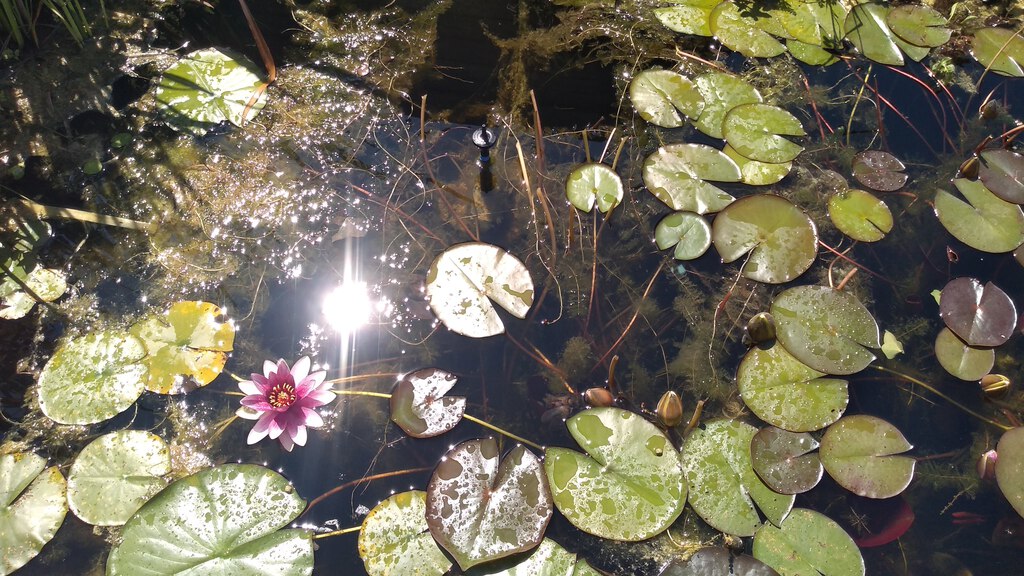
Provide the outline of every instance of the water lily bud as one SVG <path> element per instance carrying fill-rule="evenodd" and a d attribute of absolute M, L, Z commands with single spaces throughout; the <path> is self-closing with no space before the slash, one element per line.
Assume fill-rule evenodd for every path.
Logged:
<path fill-rule="evenodd" d="M 745 329 L 746 333 L 746 339 L 751 346 L 776 339 L 776 328 L 774 319 L 770 313 L 766 312 L 761 312 L 750 318 Z"/>
<path fill-rule="evenodd" d="M 673 391 L 666 391 L 659 401 L 656 410 L 656 415 L 660 424 L 667 428 L 674 428 L 683 422 L 683 404 L 678 394 Z"/>
<path fill-rule="evenodd" d="M 975 180 L 978 178 L 980 169 L 980 161 L 978 156 L 974 155 L 963 162 L 958 169 L 958 177 L 966 178 L 971 180 Z"/>
<path fill-rule="evenodd" d="M 1005 396 L 1009 389 L 1010 385 L 1010 380 L 1007 376 L 999 374 L 988 374 L 981 378 L 979 383 L 982 391 L 986 397 L 996 399 Z"/>
<path fill-rule="evenodd" d="M 615 399 L 609 390 L 605 388 L 594 387 L 586 390 L 583 395 L 584 400 L 587 405 L 591 407 L 608 407 L 614 405 Z"/>
<path fill-rule="evenodd" d="M 991 481 L 995 480 L 995 469 L 998 457 L 996 450 L 989 450 L 980 456 L 976 464 L 976 468 L 979 478 L 985 481 Z"/>

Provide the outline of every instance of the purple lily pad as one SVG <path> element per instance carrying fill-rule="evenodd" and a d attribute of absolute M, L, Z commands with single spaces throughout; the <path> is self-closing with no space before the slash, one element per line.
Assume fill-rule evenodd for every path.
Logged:
<path fill-rule="evenodd" d="M 908 177 L 903 171 L 905 167 L 903 163 L 892 154 L 882 151 L 862 151 L 853 158 L 852 169 L 854 177 L 863 185 L 876 191 L 889 192 L 898 190 L 906 184 Z"/>
<path fill-rule="evenodd" d="M 795 494 L 805 492 L 817 485 L 823 475 L 823 467 L 817 454 L 812 452 L 818 448 L 818 443 L 808 432 L 797 433 L 770 426 L 758 431 L 751 440 L 751 457 L 754 470 L 770 489 L 783 494 Z"/>
<path fill-rule="evenodd" d="M 979 177 L 984 185 L 994 194 L 1005 201 L 1017 204 L 1024 204 L 1024 156 L 1018 153 L 1003 149 L 990 149 L 980 153 L 980 162 Z"/>
<path fill-rule="evenodd" d="M 460 422 L 465 411 L 466 401 L 465 397 L 448 397 L 444 396 L 455 384 L 457 380 L 451 373 L 435 368 L 424 368 L 408 374 L 397 383 L 392 393 L 390 401 L 391 419 L 410 436 L 421 438 L 436 436 L 452 429 Z"/>
<path fill-rule="evenodd" d="M 1010 297 L 1002 290 L 990 282 L 982 286 L 981 282 L 973 278 L 960 277 L 951 281 L 943 288 L 940 299 L 940 316 L 948 327 L 970 346 L 993 347 L 1005 343 L 1013 333 L 1017 320 L 1016 309 Z"/>

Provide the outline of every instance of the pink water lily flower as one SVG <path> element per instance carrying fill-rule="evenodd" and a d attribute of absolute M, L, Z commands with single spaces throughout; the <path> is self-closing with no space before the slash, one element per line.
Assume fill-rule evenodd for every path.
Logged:
<path fill-rule="evenodd" d="M 305 445 L 307 437 L 306 427 L 321 427 L 325 422 L 314 409 L 335 400 L 335 394 L 329 390 L 330 384 L 324 382 L 326 373 L 322 371 L 310 373 L 311 362 L 309 357 L 303 356 L 291 367 L 282 359 L 275 364 L 269 360 L 264 362 L 263 375 L 253 373 L 250 380 L 241 381 L 238 386 L 246 395 L 241 401 L 243 408 L 236 413 L 242 418 L 257 420 L 246 440 L 251 445 L 268 436 L 272 439 L 278 439 L 285 450 L 291 451 L 294 445 Z"/>

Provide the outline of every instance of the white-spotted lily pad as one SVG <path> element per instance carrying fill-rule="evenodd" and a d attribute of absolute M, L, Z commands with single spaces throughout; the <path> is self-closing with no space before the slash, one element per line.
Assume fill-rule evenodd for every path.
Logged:
<path fill-rule="evenodd" d="M 689 487 L 689 503 L 700 517 L 717 530 L 737 536 L 752 536 L 762 522 L 753 504 L 772 522 L 778 524 L 787 516 L 796 498 L 774 492 L 758 477 L 752 467 L 750 446 L 757 429 L 750 425 L 736 420 L 714 420 L 706 424 L 705 428 L 693 430 L 682 450 L 682 461 Z"/>
<path fill-rule="evenodd" d="M 995 472 L 998 485 L 1003 494 L 1020 516 L 1024 516 L 1024 427 L 1017 427 L 1004 433 L 999 442 L 996 449 L 998 456 Z"/>
<path fill-rule="evenodd" d="M 179 479 L 153 497 L 128 520 L 121 533 L 121 542 L 110 552 L 106 567 L 108 576 L 117 576 L 202 574 L 208 576 L 254 576 L 271 573 L 283 576 L 309 576 L 313 568 L 313 543 L 309 530 L 281 529 L 292 522 L 305 507 L 305 502 L 283 476 L 264 467 L 245 464 L 226 464 Z"/>
<path fill-rule="evenodd" d="M 51 302 L 61 297 L 67 291 L 67 284 L 64 275 L 58 270 L 36 267 L 26 274 L 19 274 L 22 268 L 9 265 L 5 267 L 17 275 L 43 302 Z M 33 297 L 23 290 L 19 284 L 9 277 L 5 277 L 0 284 L 0 319 L 16 319 L 24 317 L 30 312 L 37 302 Z"/>
<path fill-rule="evenodd" d="M 820 513 L 809 509 L 798 508 L 793 510 L 780 527 L 764 524 L 754 537 L 753 556 L 787 576 L 865 576 L 865 565 L 859 549 L 848 533 L 834 521 Z"/>
<path fill-rule="evenodd" d="M 56 465 L 46 468 L 46 460 L 38 455 L 28 453 L 0 454 L 0 575 L 10 574 L 24 565 L 37 555 L 45 544 L 50 541 L 63 522 L 67 509 L 65 480 Z"/>
<path fill-rule="evenodd" d="M 863 185 L 873 190 L 885 192 L 897 191 L 904 186 L 908 178 L 904 172 L 905 166 L 898 158 L 887 152 L 875 150 L 867 150 L 855 155 L 852 164 L 852 171 L 855 178 Z"/>
<path fill-rule="evenodd" d="M 730 146 L 743 156 L 756 161 L 776 164 L 793 161 L 804 148 L 782 136 L 802 136 L 806 134 L 799 120 L 789 112 L 779 107 L 761 103 L 750 103 L 736 106 L 725 115 L 722 127 L 723 133 Z"/>
<path fill-rule="evenodd" d="M 950 38 L 952 33 L 941 13 L 928 6 L 910 4 L 892 8 L 886 18 L 886 22 L 893 33 L 907 43 L 923 47 L 936 47 L 944 45 Z"/>
<path fill-rule="evenodd" d="M 678 455 L 670 440 L 654 425 L 635 413 L 616 408 L 590 408 L 567 420 L 568 430 L 589 456 L 566 448 L 551 447 L 547 449 L 544 463 L 555 504 L 571 523 L 583 531 L 608 539 L 631 541 L 643 540 L 661 532 L 674 522 L 681 512 L 686 500 L 686 488 Z"/>
<path fill-rule="evenodd" d="M 913 477 L 916 459 L 897 455 L 910 450 L 912 446 L 895 426 L 877 417 L 866 415 L 845 416 L 827 429 L 821 441 L 819 456 L 826 470 L 833 479 L 847 489 L 859 495 L 871 498 L 888 498 L 900 494 L 909 484 Z"/>
<path fill-rule="evenodd" d="M 1024 37 L 1018 32 L 1004 28 L 985 28 L 974 31 L 972 45 L 972 54 L 982 66 L 1001 75 L 1017 77 L 1024 76 Z"/>
<path fill-rule="evenodd" d="M 139 339 L 126 332 L 112 330 L 88 335 L 69 342 L 59 348 L 43 369 L 39 377 L 39 403 L 44 414 L 55 421 L 64 424 L 90 424 L 106 420 L 129 408 L 144 391 L 146 368 L 140 361 L 146 356 L 145 348 Z"/>
<path fill-rule="evenodd" d="M 979 157 L 979 177 L 982 182 L 993 194 L 1006 201 L 1017 204 L 1024 204 L 1024 155 L 1005 149 L 993 149 L 983 151 Z"/>
<path fill-rule="evenodd" d="M 696 77 L 694 81 L 705 102 L 705 106 L 702 112 L 694 124 L 696 128 L 705 134 L 714 138 L 723 138 L 722 126 L 727 113 L 735 107 L 744 104 L 761 102 L 762 98 L 759 92 L 750 84 L 737 76 L 720 72 L 710 72 Z"/>
<path fill-rule="evenodd" d="M 90 524 L 105 526 L 123 525 L 141 506 L 166 485 L 166 480 L 162 477 L 171 472 L 170 454 L 168 446 L 159 436 L 143 430 L 124 430 L 101 436 L 83 448 L 71 466 L 68 477 L 68 502 L 73 512 L 82 520 Z"/>
<path fill-rule="evenodd" d="M 934 201 L 934 210 L 941 223 L 957 239 L 976 249 L 987 252 L 999 253 L 1012 251 L 1024 242 L 1024 213 L 1019 205 L 1011 203 L 999 198 L 979 182 L 958 178 L 953 183 L 968 201 L 966 202 L 941 189 L 937 191 Z"/>
<path fill-rule="evenodd" d="M 624 191 L 621 179 L 611 167 L 601 163 L 585 163 L 574 168 L 567 177 L 566 186 L 566 194 L 569 201 L 577 208 L 585 212 L 590 212 L 595 204 L 602 213 L 606 213 L 619 204 L 623 197 Z"/>
<path fill-rule="evenodd" d="M 707 181 L 738 182 L 741 178 L 739 167 L 721 151 L 703 144 L 671 144 L 662 147 L 646 159 L 643 168 L 643 179 L 646 186 L 657 198 L 676 211 L 687 211 L 699 214 L 718 212 L 730 204 L 735 198 Z"/>
<path fill-rule="evenodd" d="M 373 508 L 364 520 L 359 534 L 358 545 L 359 553 L 367 573 L 371 576 L 380 576 L 414 574 L 421 576 L 443 576 L 451 567 L 451 563 L 437 545 L 429 531 L 425 516 L 426 506 L 426 491 L 409 491 L 392 495 Z"/>
<path fill-rule="evenodd" d="M 743 198 L 731 204 L 715 217 L 712 229 L 712 240 L 724 262 L 732 262 L 744 258 L 743 275 L 748 278 L 767 283 L 784 283 L 796 278 L 810 267 L 817 255 L 817 232 L 812 220 L 802 211 L 789 201 L 774 195 L 763 194 Z"/>
<path fill-rule="evenodd" d="M 456 561 L 463 570 L 479 564 L 528 550 L 540 544 L 553 511 L 551 496 L 541 461 L 522 445 L 516 445 L 502 461 L 494 438 L 464 442 L 451 449 L 435 469 L 427 488 L 426 521 L 434 538 Z"/>
<path fill-rule="evenodd" d="M 824 378 L 825 373 L 813 369 L 798 360 L 781 345 L 777 344 L 767 349 L 752 347 L 740 362 L 737 373 L 738 388 L 743 401 L 752 412 L 766 422 L 778 427 L 797 432 L 818 430 L 833 423 L 843 415 L 848 403 L 848 389 L 846 380 Z"/>
<path fill-rule="evenodd" d="M 709 24 L 710 32 L 725 46 L 732 50 L 749 57 L 770 58 L 783 53 L 786 49 L 784 45 L 774 38 L 771 34 L 752 24 L 751 19 L 744 16 L 733 2 L 727 1 L 719 4 L 711 13 Z"/>
<path fill-rule="evenodd" d="M 630 83 L 629 95 L 634 107 L 643 119 L 659 126 L 670 128 L 682 126 L 687 118 L 696 119 L 704 108 L 703 98 L 693 82 L 688 78 L 678 73 L 669 70 L 651 69 L 640 72 Z"/>
<path fill-rule="evenodd" d="M 940 301 L 940 315 L 947 327 L 970 346 L 991 347 L 1002 345 L 1010 338 L 1017 324 L 1017 313 L 1013 302 L 1003 290 L 991 282 L 982 285 L 977 279 L 962 277 L 951 280 L 942 290 Z"/>
<path fill-rule="evenodd" d="M 503 559 L 479 567 L 465 574 L 469 576 L 601 576 L 582 560 L 577 563 L 576 554 L 568 551 L 552 540 L 545 538 L 538 546 L 523 557 L 519 556 Z"/>
<path fill-rule="evenodd" d="M 674 212 L 663 218 L 657 225 L 655 229 L 655 239 L 659 249 L 663 250 L 674 247 L 674 258 L 678 260 L 690 260 L 695 259 L 703 255 L 709 247 L 711 242 L 711 229 L 705 218 L 692 212 Z"/>
<path fill-rule="evenodd" d="M 266 102 L 266 93 L 262 93 L 247 112 L 246 107 L 264 82 L 254 64 L 243 56 L 231 56 L 215 48 L 209 48 L 190 53 L 164 71 L 155 93 L 156 99 L 171 126 L 201 136 L 224 120 L 240 126 L 261 110 Z"/>
<path fill-rule="evenodd" d="M 774 163 L 761 162 L 749 159 L 740 154 L 727 143 L 723 148 L 723 153 L 737 164 L 741 172 L 741 181 L 745 184 L 756 186 L 770 185 L 779 182 L 789 174 L 792 168 L 792 162 Z"/>
<path fill-rule="evenodd" d="M 878 326 L 871 314 L 857 298 L 848 292 L 837 291 L 825 286 L 798 286 L 787 290 L 775 297 L 770 310 L 776 322 L 778 339 L 794 357 L 814 369 L 827 374 L 846 375 L 860 371 L 875 359 L 874 354 L 867 349 L 880 347 Z"/>
<path fill-rule="evenodd" d="M 948 328 L 943 328 L 938 334 L 935 344 L 935 353 L 940 365 L 950 374 L 962 380 L 975 382 L 990 372 L 994 364 L 995 354 L 993 348 L 982 348 L 970 346 Z"/>
<path fill-rule="evenodd" d="M 452 331 L 471 337 L 486 337 L 504 332 L 504 325 L 491 303 L 492 301 L 518 318 L 525 318 L 533 302 L 534 286 L 528 270 L 521 261 L 499 247 L 479 242 L 470 242 L 453 246 L 441 253 L 430 266 L 427 277 L 426 293 L 430 301 L 430 307 L 441 322 Z"/>
<path fill-rule="evenodd" d="M 751 452 L 752 466 L 759 476 L 772 490 L 784 494 L 794 494 L 806 492 L 817 485 L 824 473 L 824 469 L 817 454 L 812 452 L 818 448 L 818 442 L 807 432 L 796 433 L 774 427 L 765 427 L 757 432 L 751 442 Z"/>
<path fill-rule="evenodd" d="M 830 195 L 828 203 L 828 214 L 834 225 L 843 233 L 855 240 L 866 242 L 874 242 L 882 239 L 893 227 L 893 218 L 891 212 L 885 203 L 866 191 L 855 189 L 849 189 Z"/>
<path fill-rule="evenodd" d="M 896 42 L 897 38 L 889 28 L 886 19 L 889 8 L 880 4 L 869 3 L 855 5 L 847 16 L 844 27 L 846 36 L 864 56 L 878 63 L 898 66 L 904 63 L 902 52 Z"/>
<path fill-rule="evenodd" d="M 712 35 L 709 25 L 710 16 L 713 10 L 722 0 L 678 0 L 670 6 L 655 9 L 654 12 L 659 21 L 668 28 L 679 33 L 707 36 Z"/>
<path fill-rule="evenodd" d="M 444 395 L 456 384 L 457 379 L 453 374 L 436 368 L 425 368 L 405 375 L 396 385 L 391 395 L 390 402 L 391 419 L 405 432 L 411 436 L 421 438 L 436 436 L 452 429 L 460 422 L 465 411 L 466 401 L 465 397 L 449 397 Z"/>

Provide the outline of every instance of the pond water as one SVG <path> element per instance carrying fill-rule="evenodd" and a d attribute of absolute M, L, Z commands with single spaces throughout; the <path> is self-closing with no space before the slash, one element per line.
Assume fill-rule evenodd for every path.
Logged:
<path fill-rule="evenodd" d="M 118 429 L 150 430 L 170 445 L 170 481 L 226 463 L 260 464 L 283 475 L 306 503 L 341 486 L 289 524 L 315 533 L 312 574 L 365 574 L 356 533 L 329 533 L 361 525 L 368 511 L 393 493 L 426 489 L 435 466 L 455 444 L 494 435 L 505 453 L 517 442 L 467 419 L 435 438 L 412 438 L 392 422 L 388 394 L 403 374 L 432 366 L 453 374 L 471 415 L 538 445 L 579 449 L 564 420 L 584 409 L 583 391 L 610 386 L 620 406 L 655 420 L 660 398 L 670 390 L 682 398 L 684 423 L 666 436 L 681 447 L 693 406 L 703 400 L 702 424 L 727 419 L 765 427 L 737 385 L 747 321 L 792 286 L 826 285 L 862 303 L 879 328 L 898 338 L 904 353 L 888 359 L 878 349 L 869 368 L 833 372 L 849 382 L 845 413 L 886 419 L 905 436 L 917 461 L 907 489 L 883 502 L 855 495 L 829 473 L 795 505 L 821 512 L 861 542 L 882 538 L 881 545 L 860 548 L 868 574 L 1017 574 L 1024 555 L 1024 522 L 993 480 L 979 478 L 975 464 L 1024 413 L 1017 310 L 991 312 L 1012 319 L 1009 341 L 951 357 L 970 377 L 956 378 L 938 361 L 935 340 L 945 324 L 933 293 L 960 276 L 996 284 L 1018 307 L 1024 304 L 1023 259 L 1007 250 L 977 250 L 948 232 L 933 206 L 979 143 L 1015 128 L 1024 110 L 1020 79 L 990 72 L 970 56 L 971 30 L 981 27 L 1021 28 L 1021 10 L 980 2 L 932 3 L 951 23 L 953 38 L 921 62 L 889 67 L 843 48 L 844 59 L 828 66 L 807 66 L 787 56 L 748 59 L 711 38 L 672 32 L 652 15 L 662 3 L 432 0 L 254 2 L 250 5 L 276 67 L 276 78 L 241 128 L 225 122 L 197 135 L 179 130 L 155 94 L 161 73 L 187 53 L 213 47 L 250 60 L 262 76 L 266 66 L 237 2 L 82 3 L 94 26 L 81 47 L 56 23 L 44 18 L 39 44 L 4 53 L 2 78 L 3 216 L 16 226 L 38 221 L 19 207 L 20 199 L 151 223 L 143 229 L 81 222 L 82 215 L 53 214 L 32 258 L 67 277 L 67 293 L 17 319 L 0 319 L 0 455 L 33 451 L 66 475 L 88 442 Z M 691 122 L 663 129 L 642 118 L 629 94 L 631 79 L 651 68 L 673 69 L 692 79 L 712 71 L 736 74 L 803 125 L 802 150 L 780 182 L 761 186 L 714 182 L 732 197 L 776 194 L 813 221 L 809 264 L 775 284 L 749 279 L 740 271 L 758 258 L 742 253 L 725 265 L 715 247 L 693 260 L 680 261 L 654 243 L 658 222 L 672 211 L 645 186 L 645 161 L 661 146 L 684 142 L 722 148 L 722 140 L 700 133 Z M 180 341 L 194 366 L 214 365 L 207 385 L 172 377 L 175 394 L 147 393 L 94 424 L 57 424 L 39 376 L 66 343 L 103 331 L 126 330 L 184 300 L 219 306 L 217 320 L 235 332 L 226 358 Z M 503 334 L 473 339 L 444 324 L 427 294 L 436 257 L 463 242 L 492 243 L 518 258 L 534 284 L 524 319 L 500 311 Z M 265 360 L 293 363 L 305 356 L 324 371 L 339 397 L 319 411 L 325 422 L 290 452 L 272 439 L 246 443 L 253 422 L 237 418 L 242 381 L 262 372 Z M 754 539 L 727 537 L 688 505 L 668 528 L 638 542 L 621 542 L 580 531 L 558 506 L 544 535 L 607 574 L 648 575 L 704 546 L 730 545 L 736 553 L 754 551 Z M 902 161 L 909 181 L 895 192 L 871 192 L 887 204 L 895 225 L 879 242 L 854 242 L 830 220 L 829 196 L 862 186 L 852 176 L 855 153 L 883 149 Z M 121 527 L 94 527 L 68 512 L 55 536 L 17 574 L 102 574 Z M 566 180 L 579 164 L 592 161 L 614 166 L 625 196 L 609 215 L 579 210 L 566 201 Z M 897 541 L 881 536 L 903 502 L 914 512 L 915 521 Z M 989 372 L 1009 377 L 1009 392 L 985 396 L 976 381 Z M 803 248 L 758 229 L 754 242 L 779 242 L 777 260 Z M 482 124 L 497 137 L 485 162 L 472 137 Z M 83 404 L 102 391 L 103 374 L 83 376 Z M 967 370 L 974 353 L 994 359 L 976 375 Z M 847 341 L 846 327 L 830 327 L 825 342 Z M 20 237 L 12 227 L 0 237 L 8 251 Z"/>

